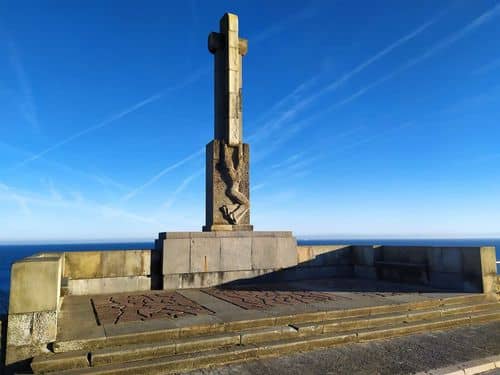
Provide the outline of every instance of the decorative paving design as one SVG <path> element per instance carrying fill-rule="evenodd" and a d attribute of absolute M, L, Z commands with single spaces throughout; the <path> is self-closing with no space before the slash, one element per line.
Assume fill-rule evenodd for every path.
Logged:
<path fill-rule="evenodd" d="M 154 319 L 173 319 L 185 316 L 194 316 L 202 314 L 213 314 L 212 311 L 176 292 L 169 292 L 159 291 L 137 294 L 121 294 L 110 296 L 109 295 L 92 297 L 91 300 L 99 324 L 115 324 L 123 322 L 142 321 Z"/>
<path fill-rule="evenodd" d="M 265 309 L 280 305 L 289 305 L 306 304 L 322 302 L 332 302 L 349 298 L 338 296 L 331 292 L 303 291 L 281 291 L 259 290 L 231 290 L 212 288 L 202 291 L 205 293 L 233 304 L 247 310 L 254 309 Z"/>

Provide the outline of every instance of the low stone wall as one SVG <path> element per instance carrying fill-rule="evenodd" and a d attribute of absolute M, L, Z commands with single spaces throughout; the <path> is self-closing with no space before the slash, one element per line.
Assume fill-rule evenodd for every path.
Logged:
<path fill-rule="evenodd" d="M 297 246 L 297 258 L 298 264 L 295 270 L 287 270 L 289 274 L 293 271 L 294 276 L 298 279 L 314 279 L 336 277 L 352 277 L 354 269 L 352 255 L 352 246 L 348 245 L 322 245 L 320 246 Z"/>
<path fill-rule="evenodd" d="M 353 246 L 354 277 L 391 280 L 409 283 L 425 284 L 433 287 L 471 292 L 493 293 L 495 288 L 496 272 L 496 256 L 494 247 L 441 247 L 419 246 Z"/>
<path fill-rule="evenodd" d="M 63 275 L 68 294 L 75 295 L 103 294 L 108 293 L 138 291 L 151 289 L 151 250 L 114 250 L 112 251 L 98 251 L 68 252 L 64 253 L 64 270 Z"/>

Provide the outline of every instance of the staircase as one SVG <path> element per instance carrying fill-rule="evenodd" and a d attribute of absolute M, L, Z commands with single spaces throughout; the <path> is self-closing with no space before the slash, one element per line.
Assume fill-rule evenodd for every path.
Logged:
<path fill-rule="evenodd" d="M 298 314 L 271 318 L 248 320 L 194 327 L 187 330 L 161 330 L 118 336 L 109 339 L 81 342 L 55 342 L 53 348 L 54 352 L 34 358 L 31 365 L 35 374 L 164 374 L 175 373 L 210 367 L 323 348 L 341 344 L 388 338 L 422 332 L 445 329 L 500 320 L 500 304 L 496 296 L 476 295 L 466 295 L 455 297 L 420 301 L 395 305 L 388 305 Z"/>

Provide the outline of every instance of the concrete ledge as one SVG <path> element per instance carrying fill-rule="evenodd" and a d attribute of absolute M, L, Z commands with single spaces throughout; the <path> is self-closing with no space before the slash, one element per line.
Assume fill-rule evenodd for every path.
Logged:
<path fill-rule="evenodd" d="M 99 294 L 116 293 L 149 290 L 151 289 L 151 278 L 147 276 L 132 276 L 128 277 L 122 277 L 102 278 L 86 279 L 68 280 L 68 291 L 70 295 L 86 295 Z"/>

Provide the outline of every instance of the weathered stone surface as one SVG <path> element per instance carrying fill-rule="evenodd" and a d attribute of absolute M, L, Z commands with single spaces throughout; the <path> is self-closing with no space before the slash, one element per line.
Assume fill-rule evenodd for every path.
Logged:
<path fill-rule="evenodd" d="M 48 257 L 26 258 L 13 264 L 11 271 L 11 285 L 9 303 L 9 314 L 57 310 L 59 303 L 62 269 L 62 263 L 60 255 L 59 257 Z"/>
<path fill-rule="evenodd" d="M 125 277 L 105 277 L 89 279 L 84 279 L 68 280 L 68 288 L 69 294 L 74 295 L 105 294 L 109 293 L 128 292 L 146 290 L 151 290 L 151 278 L 147 276 L 127 276 Z"/>
<path fill-rule="evenodd" d="M 60 353 L 58 354 L 48 353 L 44 355 L 37 356 L 31 363 L 31 367 L 34 373 L 47 373 L 79 368 L 84 368 L 89 366 L 88 355 L 88 351 L 77 351 L 75 352 Z"/>
<path fill-rule="evenodd" d="M 220 254 L 221 248 L 220 239 L 216 238 L 212 238 L 201 238 L 191 239 L 190 272 L 208 272 L 221 271 L 220 264 Z"/>
<path fill-rule="evenodd" d="M 28 358 L 46 351 L 46 344 L 55 341 L 57 333 L 57 311 L 46 311 L 44 312 L 35 312 L 16 314 L 9 314 L 8 319 L 8 326 L 6 344 L 7 348 L 6 359 L 6 363 L 9 364 Z"/>
<path fill-rule="evenodd" d="M 270 237 L 254 237 L 252 243 L 252 269 L 277 268 L 279 263 L 278 257 L 277 246 L 277 242 L 276 238 Z"/>
<path fill-rule="evenodd" d="M 297 247 L 297 243 L 295 238 L 290 236 L 291 237 L 276 237 L 276 247 L 278 264 L 277 265 L 278 268 L 283 268 L 295 266 L 297 265 L 297 253 L 296 249 Z"/>
<path fill-rule="evenodd" d="M 251 257 L 252 237 L 246 237 L 240 238 L 236 237 L 224 237 L 220 239 L 221 243 L 220 270 L 223 271 L 227 271 L 250 270 L 252 267 Z"/>
<path fill-rule="evenodd" d="M 497 278 L 496 269 L 496 254 L 495 247 L 480 247 L 481 261 L 482 287 L 484 293 L 496 293 L 496 282 Z"/>
<path fill-rule="evenodd" d="M 203 231 L 209 231 L 214 230 L 214 227 L 220 230 L 252 230 L 250 223 L 250 206 L 244 202 L 240 202 L 239 194 L 243 195 L 249 202 L 249 148 L 248 144 L 241 144 L 240 147 L 228 147 L 221 140 L 215 139 L 206 146 L 206 224 Z M 240 178 L 236 182 L 228 174 L 228 168 L 234 168 Z M 235 212 L 236 221 L 231 221 L 227 213 L 234 210 L 238 205 L 242 207 Z M 225 156 L 228 152 L 232 152 L 232 158 L 228 156 L 227 157 L 232 165 L 227 166 Z M 237 189 L 236 193 L 233 189 Z"/>
<path fill-rule="evenodd" d="M 64 253 L 65 262 L 64 267 L 64 276 L 70 279 L 80 279 L 133 276 L 145 276 L 151 273 L 151 250 L 117 250 L 115 251 L 102 251 L 68 252 Z"/>
<path fill-rule="evenodd" d="M 190 272 L 190 254 L 191 242 L 190 237 L 178 238 L 168 236 L 163 243 L 163 274 L 182 273 Z"/>

